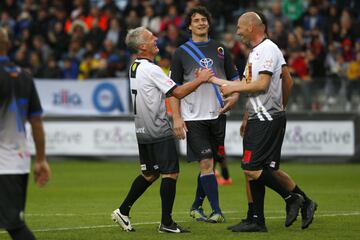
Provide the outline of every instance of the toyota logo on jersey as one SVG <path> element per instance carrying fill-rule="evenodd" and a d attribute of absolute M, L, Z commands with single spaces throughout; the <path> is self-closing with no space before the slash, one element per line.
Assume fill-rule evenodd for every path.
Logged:
<path fill-rule="evenodd" d="M 213 64 L 213 60 L 210 58 L 202 58 L 200 61 L 200 65 L 205 68 L 211 68 Z"/>

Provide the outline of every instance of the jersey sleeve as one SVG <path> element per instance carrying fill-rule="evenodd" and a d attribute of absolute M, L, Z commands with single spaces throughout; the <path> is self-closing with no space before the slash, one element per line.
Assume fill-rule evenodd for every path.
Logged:
<path fill-rule="evenodd" d="M 42 115 L 43 111 L 42 108 L 36 87 L 34 82 L 33 80 L 29 75 L 29 81 L 31 81 L 30 91 L 29 102 L 29 106 L 27 116 L 29 118 Z"/>
<path fill-rule="evenodd" d="M 231 55 L 228 49 L 224 47 L 224 65 L 226 77 L 229 80 L 234 80 L 239 79 L 239 74 L 238 70 L 233 62 L 232 56 Z"/>
<path fill-rule="evenodd" d="M 149 77 L 156 86 L 156 87 L 160 89 L 160 91 L 164 93 L 165 95 L 169 95 L 171 92 L 176 86 L 176 84 L 170 77 L 166 76 L 166 75 L 159 66 L 155 65 L 154 66 L 153 70 L 149 73 L 150 75 Z"/>
<path fill-rule="evenodd" d="M 183 77 L 184 75 L 184 70 L 182 62 L 180 56 L 180 48 L 178 48 L 172 58 L 171 64 L 170 71 L 169 75 L 171 79 L 179 85 L 182 85 L 184 81 Z"/>
<path fill-rule="evenodd" d="M 286 61 L 280 49 L 279 48 L 279 52 L 280 58 L 279 56 L 280 62 L 280 66 L 282 67 L 287 65 Z"/>
<path fill-rule="evenodd" d="M 272 75 L 275 71 L 277 65 L 278 57 L 278 53 L 275 46 L 270 46 L 265 49 L 262 50 L 259 54 L 259 63 L 258 61 L 259 70 L 258 74 L 265 74 Z"/>

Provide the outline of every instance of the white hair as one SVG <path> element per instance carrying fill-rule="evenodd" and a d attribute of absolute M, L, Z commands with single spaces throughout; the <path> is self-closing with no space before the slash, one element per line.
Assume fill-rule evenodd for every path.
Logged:
<path fill-rule="evenodd" d="M 145 43 L 141 36 L 142 33 L 148 29 L 145 27 L 139 27 L 134 29 L 129 30 L 126 37 L 125 42 L 129 49 L 130 49 L 135 52 L 138 52 L 138 46 Z"/>

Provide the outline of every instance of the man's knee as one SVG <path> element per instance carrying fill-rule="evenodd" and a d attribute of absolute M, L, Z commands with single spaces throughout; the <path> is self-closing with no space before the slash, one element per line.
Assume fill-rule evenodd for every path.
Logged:
<path fill-rule="evenodd" d="M 147 181 L 151 183 L 152 183 L 158 179 L 160 175 L 159 173 L 154 173 L 156 174 L 146 175 L 143 174 L 143 176 L 145 179 Z"/>
<path fill-rule="evenodd" d="M 262 170 L 254 170 L 256 171 L 250 170 L 243 170 L 244 173 L 248 180 L 257 180 L 260 176 L 262 172 Z"/>
<path fill-rule="evenodd" d="M 171 178 L 175 180 L 176 180 L 179 174 L 180 173 L 172 173 L 168 174 L 162 174 L 162 178 Z"/>
<path fill-rule="evenodd" d="M 201 174 L 208 174 L 213 172 L 214 171 L 213 166 L 213 159 L 204 159 L 200 161 L 199 164 Z"/>

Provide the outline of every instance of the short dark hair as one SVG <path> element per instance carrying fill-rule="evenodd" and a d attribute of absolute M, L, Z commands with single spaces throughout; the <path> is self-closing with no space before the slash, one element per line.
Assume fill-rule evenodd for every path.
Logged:
<path fill-rule="evenodd" d="M 192 8 L 186 15 L 185 18 L 185 25 L 187 29 L 190 26 L 192 18 L 193 15 L 197 13 L 201 15 L 206 17 L 210 27 L 211 27 L 212 23 L 212 18 L 211 14 L 206 8 L 202 6 Z"/>

